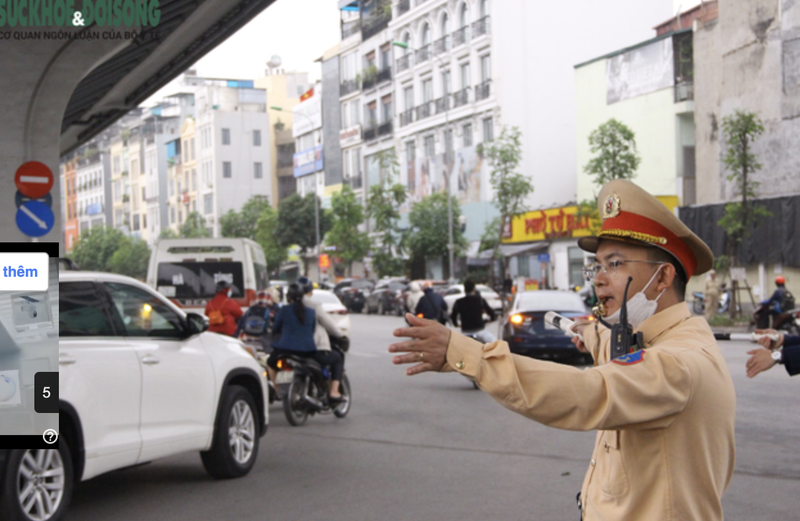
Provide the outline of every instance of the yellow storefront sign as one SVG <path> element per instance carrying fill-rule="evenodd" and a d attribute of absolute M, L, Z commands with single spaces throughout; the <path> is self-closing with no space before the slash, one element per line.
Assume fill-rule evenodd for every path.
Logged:
<path fill-rule="evenodd" d="M 507 230 L 502 242 L 507 244 L 532 242 L 560 238 L 578 238 L 591 235 L 591 229 L 599 229 L 602 223 L 599 219 L 591 220 L 587 215 L 578 215 L 578 206 L 574 205 L 543 210 L 528 212 L 512 220 L 511 229 Z M 656 196 L 672 212 L 678 205 L 678 196 Z"/>

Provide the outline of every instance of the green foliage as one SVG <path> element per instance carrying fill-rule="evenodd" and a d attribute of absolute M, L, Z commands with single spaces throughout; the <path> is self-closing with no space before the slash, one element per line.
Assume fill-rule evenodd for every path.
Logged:
<path fill-rule="evenodd" d="M 150 251 L 145 241 L 136 238 L 132 239 L 126 236 L 118 229 L 97 226 L 81 234 L 77 243 L 74 247 L 71 258 L 78 264 L 82 270 L 93 271 L 111 272 L 129 276 L 143 280 L 146 276 L 150 255 Z"/>
<path fill-rule="evenodd" d="M 336 256 L 352 267 L 352 262 L 362 260 L 369 250 L 370 241 L 367 233 L 359 231 L 358 226 L 365 221 L 364 209 L 356 195 L 349 186 L 345 186 L 342 191 L 332 196 L 333 224 L 331 230 L 327 233 L 326 244 L 336 247 Z"/>
<path fill-rule="evenodd" d="M 602 221 L 601 221 L 596 201 L 587 199 L 579 202 L 576 214 L 577 217 L 589 217 L 589 231 L 591 235 L 596 235 L 600 230 L 602 226 Z"/>
<path fill-rule="evenodd" d="M 316 244 L 315 200 L 319 205 L 319 212 L 320 242 L 324 240 L 325 234 L 331 229 L 332 223 L 330 212 L 323 211 L 321 204 L 315 194 L 308 194 L 304 197 L 300 197 L 297 193 L 282 200 L 278 209 L 278 226 L 276 232 L 277 239 L 281 245 L 287 247 L 295 245 L 301 248 L 302 253 L 306 254 L 313 250 Z M 305 274 L 308 274 L 308 258 L 304 259 Z"/>
<path fill-rule="evenodd" d="M 759 183 L 751 177 L 763 167 L 752 152 L 752 143 L 764 130 L 763 124 L 755 113 L 737 111 L 733 114 L 725 117 L 722 125 L 725 137 L 725 150 L 722 160 L 729 172 L 727 179 L 735 184 L 735 194 L 741 197 L 741 201 L 727 203 L 723 216 L 718 223 L 725 231 L 731 241 L 731 258 L 735 261 L 739 243 L 746 237 L 750 226 L 762 218 L 771 216 L 770 212 L 762 206 L 754 205 L 747 199 L 754 200 Z"/>
<path fill-rule="evenodd" d="M 591 152 L 596 154 L 584 168 L 585 172 L 593 177 L 596 185 L 601 186 L 612 180 L 619 179 L 632 179 L 635 175 L 641 159 L 637 151 L 634 132 L 625 125 L 617 120 L 612 118 L 601 125 L 590 134 L 589 141 Z"/>
<path fill-rule="evenodd" d="M 381 184 L 371 186 L 367 198 L 367 213 L 373 224 L 373 230 L 379 235 L 375 239 L 373 256 L 372 261 L 373 267 L 379 277 L 398 275 L 403 272 L 405 264 L 403 257 L 406 236 L 399 228 L 400 213 L 399 209 L 407 199 L 407 192 L 405 187 L 398 183 L 391 184 L 398 178 L 399 163 L 394 149 L 390 149 L 376 154 L 381 170 L 389 173 Z"/>
<path fill-rule="evenodd" d="M 220 218 L 221 234 L 224 237 L 246 238 L 255 240 L 257 224 L 258 219 L 266 208 L 270 208 L 269 199 L 265 196 L 257 195 L 250 198 L 242 207 L 241 212 L 230 211 Z"/>
<path fill-rule="evenodd" d="M 117 251 L 113 254 L 109 260 L 109 271 L 126 275 L 142 281 L 146 279 L 151 252 L 145 240 L 137 238 L 125 239 Z"/>
<path fill-rule="evenodd" d="M 172 229 L 171 228 L 167 228 L 167 229 L 162 230 L 160 234 L 159 235 L 159 239 L 168 239 L 179 238 L 180 236 L 179 234 Z"/>
<path fill-rule="evenodd" d="M 448 216 L 447 195 L 443 193 L 434 193 L 413 206 L 409 216 L 411 230 L 408 239 L 408 246 L 414 256 L 418 258 L 429 259 L 439 259 L 448 254 L 448 235 L 446 227 Z M 460 215 L 460 208 L 456 197 L 452 197 L 453 234 L 454 254 L 459 255 L 467 248 L 467 242 L 457 223 Z"/>
<path fill-rule="evenodd" d="M 206 226 L 206 220 L 197 212 L 190 212 L 180 230 L 180 237 L 187 238 L 191 238 L 212 237 Z"/>
<path fill-rule="evenodd" d="M 263 248 L 266 258 L 268 273 L 273 273 L 278 271 L 281 265 L 288 257 L 288 248 L 280 243 L 277 232 L 278 226 L 278 211 L 268 206 L 266 206 L 258 218 L 256 226 L 255 239 Z"/>

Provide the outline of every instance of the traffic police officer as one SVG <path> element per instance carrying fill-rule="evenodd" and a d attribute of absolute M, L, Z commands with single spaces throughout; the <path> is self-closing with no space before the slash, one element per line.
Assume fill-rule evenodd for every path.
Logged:
<path fill-rule="evenodd" d="M 610 360 L 610 331 L 602 325 L 583 329 L 584 346 L 595 358 L 596 366 L 585 370 L 510 354 L 507 343 L 499 341 L 483 345 L 435 323 L 407 316 L 413 327 L 395 330 L 394 335 L 413 339 L 390 346 L 395 364 L 414 363 L 406 372 L 411 375 L 427 371 L 457 371 L 469 377 L 505 407 L 547 425 L 568 430 L 597 430 L 595 449 L 580 493 L 582 514 L 584 520 L 722 520 L 721 498 L 732 477 L 735 457 L 734 433 L 735 395 L 730 373 L 706 320 L 692 315 L 683 297 L 688 277 L 708 271 L 714 262 L 710 249 L 658 200 L 630 181 L 616 180 L 604 185 L 597 204 L 604 223 L 598 235 L 580 239 L 580 247 L 595 254 L 597 263 L 589 269 L 598 297 L 605 308 L 604 320 L 613 323 L 618 317 L 629 276 L 627 311 L 635 331 L 642 333 L 644 349 Z"/>

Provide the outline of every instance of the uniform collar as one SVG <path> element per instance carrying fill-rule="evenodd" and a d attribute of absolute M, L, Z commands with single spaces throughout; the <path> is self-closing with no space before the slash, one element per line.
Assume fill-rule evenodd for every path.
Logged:
<path fill-rule="evenodd" d="M 642 322 L 637 330 L 643 332 L 643 339 L 646 347 L 650 347 L 653 343 L 667 331 L 672 329 L 692 316 L 687 303 L 685 301 L 674 305 L 656 314 Z"/>

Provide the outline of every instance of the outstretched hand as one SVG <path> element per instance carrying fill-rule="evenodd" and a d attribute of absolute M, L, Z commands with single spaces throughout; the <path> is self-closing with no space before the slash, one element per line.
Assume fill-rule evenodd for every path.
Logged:
<path fill-rule="evenodd" d="M 393 364 L 416 364 L 405 371 L 409 376 L 429 371 L 440 371 L 446 362 L 447 349 L 450 339 L 451 330 L 436 321 L 419 318 L 408 312 L 406 318 L 412 327 L 396 329 L 393 334 L 397 337 L 407 337 L 412 339 L 406 341 L 390 345 L 388 350 L 392 353 L 403 353 L 393 358 Z"/>
<path fill-rule="evenodd" d="M 772 352 L 768 349 L 762 348 L 758 348 L 747 352 L 747 354 L 751 355 L 746 364 L 746 374 L 748 378 L 752 378 L 762 372 L 771 369 L 776 363 L 772 358 Z"/>

